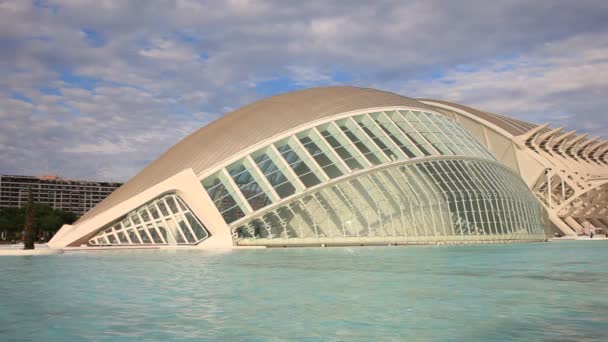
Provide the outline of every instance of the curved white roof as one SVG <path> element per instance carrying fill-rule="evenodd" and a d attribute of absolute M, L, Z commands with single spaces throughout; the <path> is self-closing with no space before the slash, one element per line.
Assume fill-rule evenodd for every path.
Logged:
<path fill-rule="evenodd" d="M 227 159 L 259 142 L 314 121 L 342 113 L 368 108 L 394 106 L 407 106 L 432 110 L 429 106 L 410 98 L 389 92 L 366 88 L 337 86 L 307 89 L 269 97 L 245 106 L 223 116 L 193 133 L 175 145 L 99 204 L 84 215 L 78 222 L 86 220 L 105 210 L 110 208 L 185 169 L 191 168 L 198 174 L 220 164 Z"/>

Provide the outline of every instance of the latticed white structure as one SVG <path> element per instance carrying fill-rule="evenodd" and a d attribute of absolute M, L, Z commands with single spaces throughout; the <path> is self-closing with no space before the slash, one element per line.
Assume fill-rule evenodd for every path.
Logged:
<path fill-rule="evenodd" d="M 50 243 L 51 247 L 79 246 L 83 244 L 100 246 L 163 245 L 181 244 L 201 247 L 345 245 L 504 242 L 546 240 L 547 214 L 520 174 L 488 140 L 483 140 L 473 125 L 502 133 L 499 127 L 444 103 L 416 100 L 378 90 L 348 87 L 329 87 L 309 89 L 271 97 L 241 108 L 202 128 L 177 144 L 72 226 L 64 226 Z"/>
<path fill-rule="evenodd" d="M 531 190 L 546 210 L 554 229 L 566 235 L 587 235 L 592 232 L 604 234 L 608 227 L 608 141 L 597 138 L 589 138 L 587 134 L 578 134 L 574 131 L 565 131 L 564 127 L 550 129 L 550 124 L 537 125 L 443 101 L 429 100 L 420 100 L 461 124 L 504 164 L 520 174 Z"/>

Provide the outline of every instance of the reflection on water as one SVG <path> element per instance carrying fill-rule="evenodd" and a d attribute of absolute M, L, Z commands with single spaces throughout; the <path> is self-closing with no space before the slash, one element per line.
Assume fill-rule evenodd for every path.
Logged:
<path fill-rule="evenodd" d="M 205 339 L 212 340 L 396 340 L 540 340 L 605 341 L 608 334 L 608 241 L 501 245 L 277 249 L 222 252 L 175 250 L 78 253 L 39 257 L 4 257 L 0 259 L 0 335 L 2 341 L 143 340 Z"/>

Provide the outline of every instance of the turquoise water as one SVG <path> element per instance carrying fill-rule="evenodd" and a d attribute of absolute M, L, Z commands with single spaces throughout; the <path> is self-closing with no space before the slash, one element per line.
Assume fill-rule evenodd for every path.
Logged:
<path fill-rule="evenodd" d="M 168 340 L 275 341 L 288 340 L 393 341 L 416 340 L 483 341 L 519 340 L 608 341 L 608 241 L 498 245 L 279 249 L 218 252 L 177 250 L 88 252 L 48 256 L 0 258 L 0 341 L 75 341 Z"/>

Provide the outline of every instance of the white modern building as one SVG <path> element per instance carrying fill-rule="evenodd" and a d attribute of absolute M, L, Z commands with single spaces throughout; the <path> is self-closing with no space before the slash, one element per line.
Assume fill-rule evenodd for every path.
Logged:
<path fill-rule="evenodd" d="M 606 234 L 608 226 L 608 141 L 590 137 L 562 127 L 554 128 L 548 123 L 537 125 L 526 122 L 452 103 L 434 100 L 419 100 L 458 122 L 479 140 L 499 161 L 519 174 L 547 212 L 552 226 L 552 230 L 565 235 L 589 235 L 592 231 L 597 234 Z"/>
<path fill-rule="evenodd" d="M 545 162 L 534 158 L 549 132 L 546 128 L 440 101 L 418 100 L 379 90 L 349 87 L 327 87 L 308 89 L 270 97 L 243 107 L 201 128 L 178 143 L 72 225 L 63 227 L 49 243 L 54 248 L 77 246 L 141 246 L 188 245 L 204 248 L 244 246 L 303 246 L 524 242 L 545 240 L 552 222 L 565 233 L 576 234 L 560 209 L 571 199 L 588 180 L 582 173 L 575 176 L 571 188 L 563 191 L 569 198 L 559 202 L 555 190 L 544 196 L 541 183 L 562 170 L 547 168 Z M 572 213 L 569 217 L 583 225 L 580 214 Z"/>

